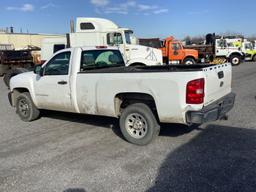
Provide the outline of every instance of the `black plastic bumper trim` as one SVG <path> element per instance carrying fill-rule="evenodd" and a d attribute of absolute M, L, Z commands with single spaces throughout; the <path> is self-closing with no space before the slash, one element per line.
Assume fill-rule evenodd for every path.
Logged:
<path fill-rule="evenodd" d="M 189 124 L 202 124 L 207 122 L 214 121 L 218 120 L 222 118 L 233 108 L 235 100 L 235 96 L 237 96 L 233 93 L 231 93 L 209 105 L 204 107 L 201 111 L 191 111 L 187 112 L 186 117 L 188 125 Z"/>

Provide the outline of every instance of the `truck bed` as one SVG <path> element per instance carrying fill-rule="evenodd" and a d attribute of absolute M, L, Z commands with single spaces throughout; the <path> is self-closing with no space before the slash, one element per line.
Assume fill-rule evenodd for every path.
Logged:
<path fill-rule="evenodd" d="M 155 66 L 151 66 L 131 67 L 127 67 L 123 66 L 119 67 L 112 67 L 96 69 L 92 69 L 81 72 L 79 73 L 143 73 L 162 72 L 177 72 L 196 71 L 202 71 L 204 67 L 205 68 L 213 66 L 217 67 L 215 66 L 217 65 L 207 64 L 197 64 L 193 65 L 173 65 Z"/>

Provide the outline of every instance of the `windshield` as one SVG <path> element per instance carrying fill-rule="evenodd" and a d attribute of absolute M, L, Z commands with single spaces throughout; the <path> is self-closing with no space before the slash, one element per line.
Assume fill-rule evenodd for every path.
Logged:
<path fill-rule="evenodd" d="M 136 38 L 135 37 L 133 33 L 133 31 L 132 31 L 128 30 L 130 31 L 125 31 L 125 35 L 126 43 L 128 44 L 132 44 L 132 40 Z"/>

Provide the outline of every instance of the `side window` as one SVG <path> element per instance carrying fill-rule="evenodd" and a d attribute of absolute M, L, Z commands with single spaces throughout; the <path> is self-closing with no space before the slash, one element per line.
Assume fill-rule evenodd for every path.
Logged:
<path fill-rule="evenodd" d="M 95 29 L 95 26 L 91 23 L 81 23 L 80 25 L 80 29 L 83 30 L 91 30 Z"/>
<path fill-rule="evenodd" d="M 119 65 L 125 66 L 122 56 L 120 52 L 116 50 L 109 50 L 103 51 L 99 50 L 96 50 L 92 51 L 84 51 L 82 54 L 81 63 L 81 67 L 80 71 L 82 72 L 91 69 L 95 69 L 105 67 L 121 66 Z"/>
<path fill-rule="evenodd" d="M 176 51 L 181 49 L 180 44 L 178 43 L 173 43 L 172 45 L 172 49 Z"/>
<path fill-rule="evenodd" d="M 53 49 L 53 53 L 55 53 L 63 49 L 65 49 L 65 44 L 55 44 Z"/>
<path fill-rule="evenodd" d="M 107 44 L 110 45 L 114 45 L 123 44 L 122 34 L 120 33 L 108 33 L 107 36 Z"/>
<path fill-rule="evenodd" d="M 50 60 L 48 64 L 46 66 L 44 70 L 44 75 L 68 75 L 70 59 L 71 52 L 62 52 L 64 53 L 60 53 Z"/>
<path fill-rule="evenodd" d="M 227 46 L 230 47 L 235 47 L 235 44 L 233 42 L 229 42 L 228 44 L 227 42 Z"/>
<path fill-rule="evenodd" d="M 227 43 L 226 40 L 220 39 L 221 40 L 217 40 L 217 47 L 224 48 L 222 47 L 227 47 Z"/>

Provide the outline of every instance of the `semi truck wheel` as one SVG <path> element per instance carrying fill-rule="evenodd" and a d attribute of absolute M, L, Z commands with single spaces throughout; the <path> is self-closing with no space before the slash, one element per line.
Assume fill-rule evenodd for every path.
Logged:
<path fill-rule="evenodd" d="M 230 57 L 230 61 L 233 66 L 237 66 L 240 65 L 241 61 L 241 56 L 237 55 L 231 55 Z"/>
<path fill-rule="evenodd" d="M 183 64 L 188 65 L 192 65 L 196 63 L 194 59 L 192 58 L 186 58 L 185 60 L 184 58 Z"/>
<path fill-rule="evenodd" d="M 146 145 L 150 143 L 159 133 L 160 129 L 160 127 L 155 117 L 155 116 L 151 110 L 148 106 L 142 103 L 136 103 L 138 104 L 133 104 L 124 109 L 124 110 L 121 115 L 120 120 L 120 125 L 121 131 L 125 139 L 129 142 L 136 145 Z"/>
<path fill-rule="evenodd" d="M 256 62 L 256 55 L 254 55 L 252 60 L 255 62 Z"/>
<path fill-rule="evenodd" d="M 22 68 L 17 68 L 15 69 L 9 70 L 5 75 L 3 81 L 4 79 L 4 82 L 9 89 L 10 86 L 10 79 L 15 76 L 22 73 L 26 72 L 30 71 L 29 70 Z"/>
<path fill-rule="evenodd" d="M 40 112 L 36 107 L 33 102 L 29 93 L 25 92 L 26 93 L 22 93 L 19 95 L 18 96 L 16 100 L 16 112 L 22 120 L 26 122 L 30 122 L 37 119 L 39 117 L 40 113 Z"/>

